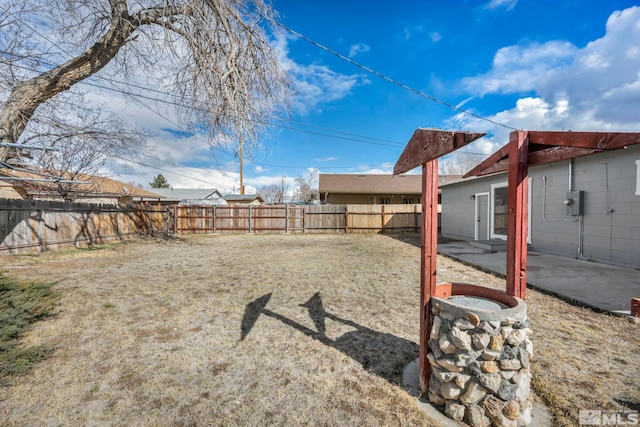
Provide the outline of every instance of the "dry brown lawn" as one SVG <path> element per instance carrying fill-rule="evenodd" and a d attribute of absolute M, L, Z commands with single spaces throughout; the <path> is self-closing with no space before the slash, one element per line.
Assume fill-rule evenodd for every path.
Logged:
<path fill-rule="evenodd" d="M 29 375 L 16 378 L 11 386 L 0 390 L 0 425 L 398 425 L 436 425 L 401 388 L 401 369 L 418 354 L 419 254 L 415 236 L 395 238 L 381 235 L 306 235 L 210 236 L 127 242 L 93 249 L 0 258 L 5 274 L 20 280 L 55 281 L 59 299 L 57 315 L 37 324 L 25 338 L 26 344 L 54 347 L 53 356 L 37 364 Z M 556 425 L 577 425 L 577 409 L 612 409 L 623 405 L 637 410 L 640 400 L 640 325 L 573 306 L 541 293 L 529 291 L 528 299 L 536 357 L 533 364 L 534 387 L 556 417 Z M 437 279 L 503 287 L 503 280 L 440 256 Z"/>

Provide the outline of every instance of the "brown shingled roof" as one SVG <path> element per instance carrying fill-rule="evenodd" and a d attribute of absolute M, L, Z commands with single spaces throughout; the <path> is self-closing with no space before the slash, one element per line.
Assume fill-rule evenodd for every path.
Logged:
<path fill-rule="evenodd" d="M 381 174 L 319 174 L 319 192 L 324 193 L 340 193 L 363 194 L 381 193 L 390 194 L 421 193 L 422 190 L 421 175 L 397 175 L 397 176 Z M 459 178 L 459 175 L 449 175 L 440 178 L 443 182 L 454 178 Z"/>

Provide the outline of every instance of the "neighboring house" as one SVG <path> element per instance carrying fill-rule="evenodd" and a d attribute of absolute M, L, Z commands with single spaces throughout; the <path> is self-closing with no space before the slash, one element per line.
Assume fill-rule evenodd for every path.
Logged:
<path fill-rule="evenodd" d="M 66 197 L 76 203 L 117 204 L 121 205 L 140 202 L 144 200 L 158 200 L 161 196 L 138 187 L 105 177 L 100 177 L 89 175 L 79 175 L 75 179 L 82 182 L 81 184 L 74 184 Z M 41 173 L 30 172 L 25 170 L 18 170 L 7 168 L 0 168 L 0 198 L 50 200 L 64 200 L 57 190 L 57 184 L 53 182 L 46 182 L 43 180 L 50 180 L 50 176 L 45 176 Z"/>
<path fill-rule="evenodd" d="M 529 168 L 529 230 L 528 241 L 532 250 L 540 252 L 564 256 L 589 259 L 619 265 L 640 267 L 640 145 L 634 145 L 627 148 Z M 476 178 L 462 179 L 441 184 L 442 208 L 441 230 L 443 237 L 474 241 L 494 239 L 506 239 L 506 225 L 507 173 L 501 173 Z"/>
<path fill-rule="evenodd" d="M 420 174 L 414 175 L 400 175 L 396 176 L 379 174 L 319 174 L 319 187 L 320 199 L 321 203 L 338 204 L 420 204 L 422 192 L 422 179 Z M 447 182 L 460 176 L 447 175 L 439 178 L 441 182 Z"/>
<path fill-rule="evenodd" d="M 260 205 L 264 204 L 264 200 L 261 195 L 253 194 L 247 194 L 243 195 L 237 194 L 228 194 L 223 197 L 228 205 Z"/>
<path fill-rule="evenodd" d="M 199 206 L 225 205 L 227 204 L 222 195 L 217 189 L 194 189 L 172 188 L 155 188 L 151 190 L 164 198 L 159 202 L 163 205 L 174 205 L 178 204 L 182 205 Z"/>

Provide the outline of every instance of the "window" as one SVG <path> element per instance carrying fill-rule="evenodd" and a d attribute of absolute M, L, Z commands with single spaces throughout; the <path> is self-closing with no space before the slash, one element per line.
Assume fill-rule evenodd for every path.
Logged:
<path fill-rule="evenodd" d="M 380 198 L 379 203 L 380 204 L 386 205 L 390 204 L 390 199 L 388 198 Z"/>
<path fill-rule="evenodd" d="M 490 238 L 507 239 L 507 229 L 508 195 L 507 182 L 491 184 L 490 201 L 489 200 L 490 211 Z M 532 230 L 531 225 L 531 206 L 532 184 L 532 178 L 528 177 L 528 199 L 527 222 L 528 224 L 527 243 L 531 243 Z"/>
<path fill-rule="evenodd" d="M 414 199 L 412 198 L 404 198 L 403 200 L 403 204 L 414 204 Z"/>
<path fill-rule="evenodd" d="M 491 197 L 492 217 L 491 215 L 492 233 L 492 237 L 499 237 L 506 238 L 507 232 L 507 215 L 508 191 L 506 182 L 501 184 L 496 184 L 492 185 Z"/>
<path fill-rule="evenodd" d="M 637 169 L 636 178 L 636 190 L 635 194 L 639 196 L 640 196 L 640 160 L 636 160 Z"/>

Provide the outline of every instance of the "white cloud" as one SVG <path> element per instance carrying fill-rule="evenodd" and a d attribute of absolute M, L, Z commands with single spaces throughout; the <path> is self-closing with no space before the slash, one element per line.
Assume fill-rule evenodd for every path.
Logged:
<path fill-rule="evenodd" d="M 366 44 L 362 43 L 357 43 L 359 44 L 352 45 L 350 48 L 349 54 L 348 56 L 349 58 L 353 58 L 357 55 L 361 53 L 365 53 L 369 51 L 370 51 L 370 46 Z"/>
<path fill-rule="evenodd" d="M 508 11 L 512 10 L 516 5 L 518 1 L 519 0 L 491 0 L 491 1 L 483 6 L 484 9 L 496 10 L 497 9 L 504 9 Z"/>
<path fill-rule="evenodd" d="M 442 39 L 442 35 L 438 32 L 437 31 L 435 32 L 431 32 L 429 35 L 430 38 L 432 42 L 436 43 L 440 41 Z"/>
<path fill-rule="evenodd" d="M 485 74 L 464 79 L 462 83 L 465 89 L 474 95 L 527 93 L 533 94 L 517 100 L 515 106 L 487 117 L 492 120 L 518 129 L 640 131 L 640 118 L 636 112 L 640 101 L 640 7 L 634 6 L 622 11 L 614 12 L 607 21 L 605 35 L 580 49 L 567 42 L 557 41 L 526 46 L 511 46 L 500 49 L 495 55 L 492 69 Z M 507 141 L 511 130 L 458 113 L 451 123 L 464 128 L 489 132 L 492 136 L 488 140 L 500 145 Z"/>
<path fill-rule="evenodd" d="M 348 75 L 335 72 L 325 65 L 316 63 L 306 65 L 300 64 L 290 58 L 288 44 L 294 37 L 279 33 L 273 43 L 276 49 L 281 66 L 292 76 L 297 95 L 294 105 L 297 114 L 303 114 L 315 109 L 321 108 L 322 104 L 338 100 L 347 97 L 354 87 L 371 83 L 364 74 L 354 74 Z"/>
<path fill-rule="evenodd" d="M 314 159 L 315 161 L 324 162 L 331 162 L 339 159 L 337 158 L 339 157 L 326 157 L 324 158 L 318 158 Z"/>
<path fill-rule="evenodd" d="M 499 49 L 494 57 L 492 70 L 483 75 L 463 79 L 462 83 L 465 89 L 473 94 L 481 96 L 494 93 L 505 94 L 531 91 L 537 87 L 540 81 L 544 79 L 555 69 L 569 64 L 574 58 L 578 48 L 567 42 L 553 41 L 542 44 L 534 44 L 527 46 L 510 46 Z"/>

